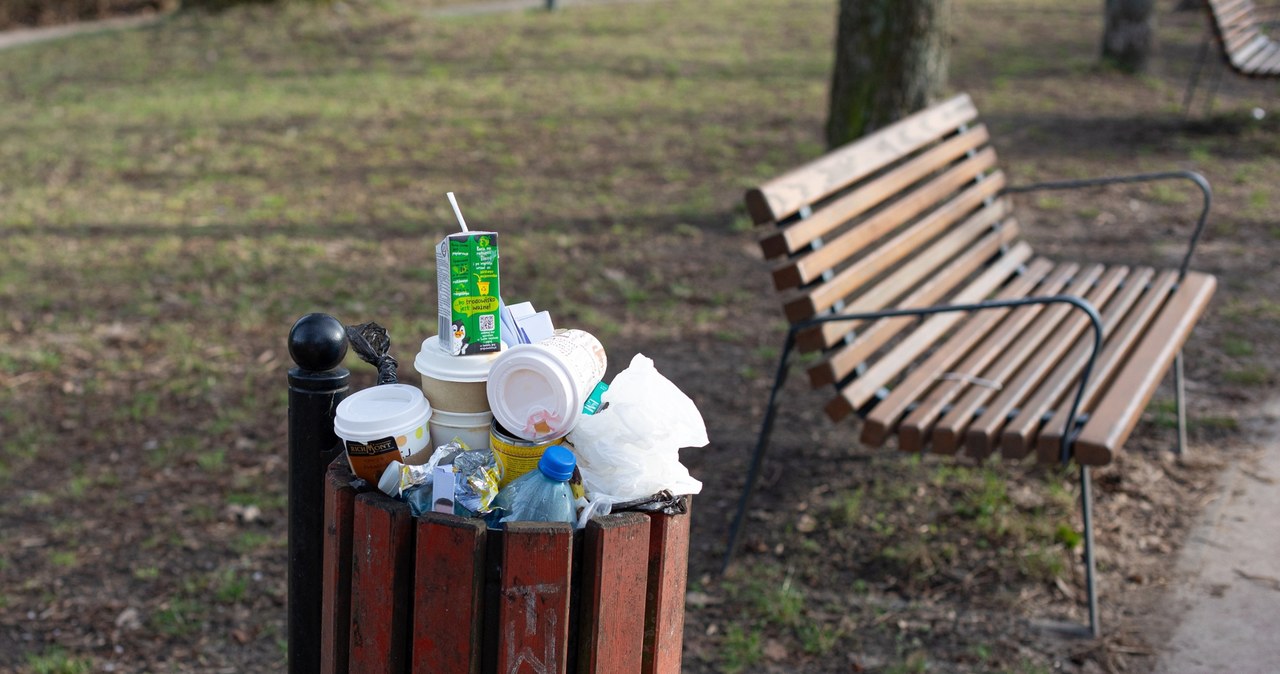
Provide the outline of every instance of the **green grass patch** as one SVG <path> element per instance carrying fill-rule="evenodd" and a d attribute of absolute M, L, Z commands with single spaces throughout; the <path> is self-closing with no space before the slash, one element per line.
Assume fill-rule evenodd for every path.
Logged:
<path fill-rule="evenodd" d="M 68 654 L 66 650 L 59 646 L 52 646 L 43 653 L 28 655 L 27 660 L 28 671 L 32 674 L 87 674 L 92 671 L 93 667 L 92 659 L 87 657 L 76 657 Z"/>
<path fill-rule="evenodd" d="M 734 622 L 726 628 L 725 636 L 720 649 L 720 671 L 730 674 L 752 671 L 754 667 L 760 663 L 763 657 L 763 646 L 760 631 L 745 627 Z"/>

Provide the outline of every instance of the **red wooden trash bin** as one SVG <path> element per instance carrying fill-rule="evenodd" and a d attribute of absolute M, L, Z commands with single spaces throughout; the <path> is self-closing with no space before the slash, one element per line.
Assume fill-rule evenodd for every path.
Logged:
<path fill-rule="evenodd" d="M 549 672 L 666 674 L 680 671 L 690 515 L 626 512 L 593 519 L 583 531 L 552 523 L 511 523 L 505 531 L 491 531 L 480 521 L 435 512 L 413 519 L 407 506 L 376 491 L 356 492 L 344 455 L 330 463 L 325 480 L 320 666 L 323 673 L 420 674 Z"/>

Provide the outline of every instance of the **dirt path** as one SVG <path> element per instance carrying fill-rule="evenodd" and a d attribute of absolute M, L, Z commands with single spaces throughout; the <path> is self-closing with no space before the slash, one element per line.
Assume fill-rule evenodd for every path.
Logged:
<path fill-rule="evenodd" d="M 516 11 L 527 11 L 547 8 L 549 0 L 494 0 L 487 2 L 481 2 L 431 9 L 426 11 L 424 15 L 438 17 L 471 16 Z M 551 0 L 557 8 L 566 8 L 591 5 L 607 5 L 628 4 L 642 2 L 650 2 L 654 0 Z"/>
<path fill-rule="evenodd" d="M 150 15 L 123 17 L 104 20 L 38 28 L 19 29 L 0 32 L 0 50 L 79 35 L 135 28 L 149 25 L 159 20 L 162 15 L 150 14 Z"/>
<path fill-rule="evenodd" d="M 1280 400 L 1274 400 L 1263 410 L 1270 427 L 1260 434 L 1263 449 L 1256 457 L 1230 465 L 1222 477 L 1218 497 L 1206 510 L 1180 555 L 1176 577 L 1184 580 L 1165 598 L 1165 614 L 1179 620 L 1153 671 L 1180 674 L 1220 672 L 1272 672 L 1280 660 L 1280 642 L 1275 636 L 1280 628 L 1280 521 L 1275 517 L 1280 510 Z"/>

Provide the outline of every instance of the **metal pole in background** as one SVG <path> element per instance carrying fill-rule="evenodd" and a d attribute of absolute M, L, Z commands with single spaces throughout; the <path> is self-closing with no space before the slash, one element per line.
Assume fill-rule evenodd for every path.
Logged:
<path fill-rule="evenodd" d="M 341 366 L 348 347 L 344 326 L 335 317 L 314 312 L 300 318 L 291 329 L 288 340 L 289 353 L 297 366 L 289 369 L 288 435 L 289 457 L 288 520 L 289 576 L 288 581 L 288 667 L 290 674 L 311 674 L 320 671 L 320 654 L 323 521 L 323 485 L 326 467 L 341 452 L 341 446 L 333 432 L 334 408 L 348 393 L 349 370 Z"/>

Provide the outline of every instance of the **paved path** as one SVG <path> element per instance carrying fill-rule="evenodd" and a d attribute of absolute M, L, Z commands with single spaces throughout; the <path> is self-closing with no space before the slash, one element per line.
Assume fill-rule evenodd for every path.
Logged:
<path fill-rule="evenodd" d="M 1229 467 L 1221 476 L 1219 497 L 1206 509 L 1179 556 L 1177 579 L 1186 579 L 1165 602 L 1165 610 L 1175 614 L 1185 612 L 1160 656 L 1154 670 L 1166 674 L 1191 674 L 1229 672 L 1240 674 L 1268 674 L 1280 671 L 1280 425 L 1274 421 L 1280 414 L 1280 401 L 1274 401 L 1265 412 L 1272 421 L 1269 431 L 1263 434 L 1264 449 L 1257 457 Z"/>

